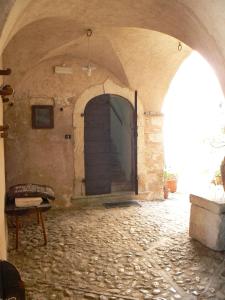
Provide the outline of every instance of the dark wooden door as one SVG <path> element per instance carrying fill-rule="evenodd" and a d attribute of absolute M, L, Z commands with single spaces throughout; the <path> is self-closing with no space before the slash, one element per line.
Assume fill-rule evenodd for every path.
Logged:
<path fill-rule="evenodd" d="M 110 112 L 109 97 L 106 95 L 101 95 L 91 100 L 87 105 L 85 109 L 84 120 L 85 129 L 84 132 L 84 143 L 85 165 L 85 177 L 86 195 L 95 195 L 111 193 L 111 168 L 110 164 L 111 160 L 110 151 Z"/>

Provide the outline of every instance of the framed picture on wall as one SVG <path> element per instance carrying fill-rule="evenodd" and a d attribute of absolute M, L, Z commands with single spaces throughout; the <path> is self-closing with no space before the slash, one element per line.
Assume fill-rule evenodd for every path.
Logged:
<path fill-rule="evenodd" d="M 32 108 L 32 128 L 35 129 L 49 129 L 54 128 L 54 115 L 53 106 L 49 105 L 33 105 Z"/>

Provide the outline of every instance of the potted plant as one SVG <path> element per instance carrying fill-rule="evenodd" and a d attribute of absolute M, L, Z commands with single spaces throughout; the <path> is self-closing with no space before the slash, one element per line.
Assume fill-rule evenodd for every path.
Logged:
<path fill-rule="evenodd" d="M 225 156 L 222 162 L 220 167 L 221 175 L 222 182 L 224 191 L 225 191 Z"/>
<path fill-rule="evenodd" d="M 177 188 L 177 175 L 174 173 L 170 172 L 166 170 L 164 172 L 164 178 L 165 186 L 168 190 L 169 192 L 174 193 L 176 192 Z"/>
<path fill-rule="evenodd" d="M 215 173 L 214 177 L 213 182 L 215 185 L 222 185 L 223 184 L 222 181 L 221 171 L 219 170 L 218 169 Z"/>

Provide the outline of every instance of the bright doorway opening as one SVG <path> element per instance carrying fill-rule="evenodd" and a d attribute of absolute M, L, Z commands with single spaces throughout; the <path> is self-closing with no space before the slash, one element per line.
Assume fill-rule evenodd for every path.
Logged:
<path fill-rule="evenodd" d="M 173 173 L 177 173 L 178 183 L 178 192 L 189 193 L 194 193 L 204 191 L 211 185 L 215 174 L 219 172 L 220 164 L 224 156 L 225 144 L 225 99 L 219 82 L 212 68 L 199 53 L 193 51 L 191 55 L 183 62 L 172 81 L 165 99 L 163 107 L 164 119 L 164 139 L 165 159 L 166 169 Z"/>

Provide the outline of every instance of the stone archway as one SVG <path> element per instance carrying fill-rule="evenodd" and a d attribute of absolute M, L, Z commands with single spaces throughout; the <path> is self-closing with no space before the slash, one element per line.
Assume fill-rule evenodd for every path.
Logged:
<path fill-rule="evenodd" d="M 113 81 L 109 79 L 102 84 L 91 87 L 86 90 L 77 100 L 75 104 L 74 112 L 73 116 L 74 136 L 74 185 L 73 198 L 77 198 L 85 196 L 85 186 L 83 180 L 85 176 L 84 155 L 84 111 L 87 104 L 91 99 L 100 95 L 105 94 L 111 94 L 118 95 L 126 99 L 134 106 L 134 92 L 129 89 L 125 87 L 122 87 L 113 82 Z M 142 155 L 142 146 L 144 142 L 143 128 L 144 124 L 143 120 L 144 116 L 142 102 L 139 99 L 138 114 L 138 128 L 140 132 L 138 142 L 139 149 L 138 154 L 138 165 L 142 171 L 143 170 L 142 165 L 144 165 L 144 155 Z M 139 176 L 141 175 L 139 172 Z"/>

